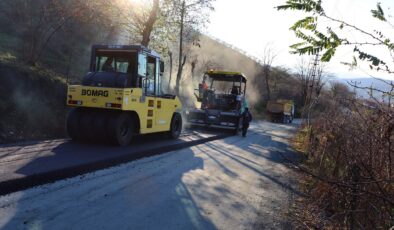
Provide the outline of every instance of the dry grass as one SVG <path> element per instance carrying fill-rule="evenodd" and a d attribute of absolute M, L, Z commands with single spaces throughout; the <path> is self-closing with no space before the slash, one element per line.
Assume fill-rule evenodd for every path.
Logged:
<path fill-rule="evenodd" d="M 311 128 L 305 125 L 303 125 L 298 131 L 291 143 L 294 150 L 306 156 L 308 152 L 309 141 L 310 137 Z"/>
<path fill-rule="evenodd" d="M 299 228 L 358 229 L 388 229 L 394 225 L 394 141 L 394 114 L 393 109 L 383 103 L 372 106 L 366 106 L 362 101 L 356 100 L 346 104 L 346 109 L 339 109 L 337 103 L 315 119 L 310 127 L 303 126 L 293 140 L 293 148 L 307 157 L 299 167 L 303 173 L 301 177 L 301 188 L 308 196 L 296 201 L 292 210 L 295 222 Z"/>
<path fill-rule="evenodd" d="M 47 68 L 42 67 L 38 64 L 35 66 L 28 65 L 23 62 L 15 56 L 12 54 L 8 52 L 3 52 L 5 53 L 0 53 L 0 63 L 3 65 L 18 69 L 19 72 L 25 73 L 32 76 L 38 76 L 41 78 L 46 78 L 52 81 L 57 81 L 61 83 L 66 84 L 66 77 Z"/>

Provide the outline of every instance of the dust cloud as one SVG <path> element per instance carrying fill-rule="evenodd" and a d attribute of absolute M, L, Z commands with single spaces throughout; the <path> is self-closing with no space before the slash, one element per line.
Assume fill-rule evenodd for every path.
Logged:
<path fill-rule="evenodd" d="M 262 67 L 259 63 L 241 52 L 204 35 L 200 35 L 200 47 L 194 46 L 188 54 L 188 58 L 184 68 L 181 83 L 180 96 L 185 107 L 198 107 L 199 105 L 194 95 L 195 91 L 202 79 L 203 74 L 206 70 L 213 69 L 240 72 L 244 73 L 248 79 L 246 92 L 248 101 L 251 107 L 258 102 L 263 95 L 262 91 L 255 83 L 257 78 L 261 77 Z M 172 76 L 171 87 L 174 88 L 177 68 L 176 64 L 174 63 Z M 168 82 L 168 77 L 169 73 L 166 73 L 164 82 Z M 167 61 L 167 66 L 169 66 Z"/>

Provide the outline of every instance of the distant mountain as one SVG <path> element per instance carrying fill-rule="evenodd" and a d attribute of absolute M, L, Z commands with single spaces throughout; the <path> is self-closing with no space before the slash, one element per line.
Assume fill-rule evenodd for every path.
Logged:
<path fill-rule="evenodd" d="M 382 91 L 387 92 L 391 90 L 391 86 L 388 83 L 392 82 L 389 80 L 378 79 L 370 78 L 356 78 L 354 79 L 337 79 L 334 81 L 340 82 L 349 86 L 350 90 L 351 89 L 355 88 L 352 86 L 356 85 L 363 88 L 365 87 L 367 88 L 371 87 Z M 356 89 L 357 94 L 362 97 L 366 98 L 370 98 L 369 97 L 370 90 L 366 89 Z M 381 98 L 382 94 L 377 92 L 373 92 L 373 96 L 377 98 Z"/>

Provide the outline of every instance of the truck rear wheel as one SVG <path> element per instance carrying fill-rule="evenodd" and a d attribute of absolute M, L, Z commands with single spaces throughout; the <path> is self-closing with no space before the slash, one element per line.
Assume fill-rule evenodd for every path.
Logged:
<path fill-rule="evenodd" d="M 180 135 L 182 130 L 182 118 L 180 114 L 178 113 L 174 113 L 174 114 L 171 121 L 170 130 L 169 134 L 170 138 L 175 139 L 179 138 Z"/>
<path fill-rule="evenodd" d="M 130 144 L 131 141 L 134 134 L 134 126 L 132 118 L 129 114 L 125 113 L 114 113 L 110 115 L 108 123 L 108 136 L 111 142 L 118 145 L 122 146 L 126 146 Z"/>

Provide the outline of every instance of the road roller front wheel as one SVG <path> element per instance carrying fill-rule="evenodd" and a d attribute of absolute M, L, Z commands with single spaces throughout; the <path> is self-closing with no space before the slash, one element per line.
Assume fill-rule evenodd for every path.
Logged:
<path fill-rule="evenodd" d="M 174 113 L 173 117 L 172 117 L 170 129 L 169 134 L 170 138 L 175 139 L 179 138 L 180 135 L 182 130 L 182 118 L 180 114 L 178 113 Z"/>

